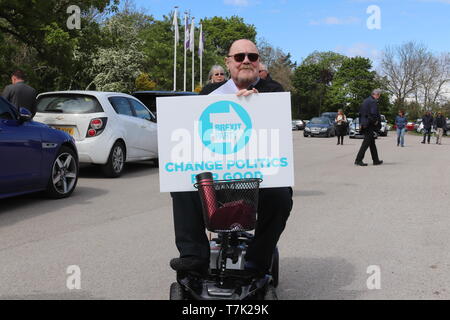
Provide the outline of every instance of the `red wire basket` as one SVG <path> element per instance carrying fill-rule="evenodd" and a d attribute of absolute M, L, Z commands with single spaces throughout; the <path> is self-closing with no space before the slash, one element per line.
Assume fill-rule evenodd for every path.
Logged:
<path fill-rule="evenodd" d="M 198 189 L 202 204 L 204 218 L 206 227 L 209 231 L 218 233 L 221 232 L 231 232 L 250 231 L 255 228 L 257 215 L 259 188 L 262 179 L 241 179 L 237 180 L 227 180 L 209 181 L 195 184 L 194 187 Z"/>

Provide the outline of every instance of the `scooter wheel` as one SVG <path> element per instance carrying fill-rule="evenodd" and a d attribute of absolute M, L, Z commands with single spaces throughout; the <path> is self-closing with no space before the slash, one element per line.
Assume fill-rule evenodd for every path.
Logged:
<path fill-rule="evenodd" d="M 264 295 L 264 300 L 278 300 L 275 287 L 272 285 L 268 285 L 267 289 Z"/>
<path fill-rule="evenodd" d="M 170 289 L 170 300 L 185 300 L 185 292 L 181 285 L 179 283 L 175 282 L 171 284 Z"/>

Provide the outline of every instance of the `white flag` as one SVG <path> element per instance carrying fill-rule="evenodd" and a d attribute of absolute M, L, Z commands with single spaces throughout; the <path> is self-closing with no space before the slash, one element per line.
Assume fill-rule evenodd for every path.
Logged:
<path fill-rule="evenodd" d="M 180 38 L 179 31 L 178 16 L 177 9 L 175 9 L 173 23 L 174 28 L 175 32 L 175 41 L 178 45 Z"/>
<path fill-rule="evenodd" d="M 199 56 L 203 56 L 204 48 L 204 37 L 202 28 L 202 24 L 200 24 L 200 28 L 199 43 Z"/>
<path fill-rule="evenodd" d="M 190 36 L 189 32 L 188 19 L 187 15 L 185 15 L 185 44 L 184 44 L 186 49 L 188 49 L 190 46 Z"/>
<path fill-rule="evenodd" d="M 195 26 L 194 19 L 193 17 L 191 23 L 190 36 L 189 47 L 188 49 L 192 52 L 194 52 L 195 46 Z"/>

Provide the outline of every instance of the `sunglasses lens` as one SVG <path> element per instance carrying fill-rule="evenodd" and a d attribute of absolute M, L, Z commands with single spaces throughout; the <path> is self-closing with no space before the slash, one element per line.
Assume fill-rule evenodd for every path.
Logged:
<path fill-rule="evenodd" d="M 245 59 L 246 54 L 244 53 L 238 53 L 240 54 L 235 54 L 234 57 L 235 61 L 238 62 L 243 62 Z"/>
<path fill-rule="evenodd" d="M 251 53 L 249 54 L 248 55 L 248 59 L 252 62 L 256 62 L 258 60 L 259 56 L 259 55 L 255 53 Z"/>

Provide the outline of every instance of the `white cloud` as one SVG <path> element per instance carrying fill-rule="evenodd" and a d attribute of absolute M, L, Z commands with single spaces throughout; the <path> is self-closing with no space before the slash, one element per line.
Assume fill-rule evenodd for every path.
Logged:
<path fill-rule="evenodd" d="M 335 50 L 337 52 L 350 57 L 354 57 L 359 56 L 371 59 L 376 65 L 376 62 L 380 59 L 382 55 L 382 51 L 379 50 L 370 44 L 366 43 L 356 43 L 351 46 L 352 47 L 340 46 L 336 47 Z"/>
<path fill-rule="evenodd" d="M 331 16 L 332 17 L 327 17 L 323 19 L 317 20 L 311 20 L 309 24 L 312 25 L 346 25 L 357 24 L 361 22 L 361 19 L 360 19 L 356 17 L 340 18 Z"/>
<path fill-rule="evenodd" d="M 235 6 L 244 7 L 249 5 L 249 1 L 247 0 L 224 0 L 224 4 L 226 5 L 230 5 Z"/>

